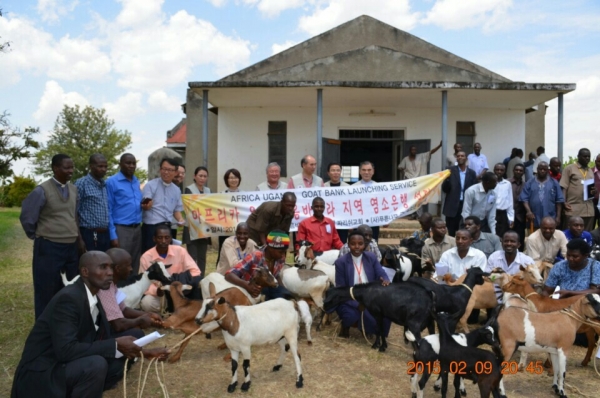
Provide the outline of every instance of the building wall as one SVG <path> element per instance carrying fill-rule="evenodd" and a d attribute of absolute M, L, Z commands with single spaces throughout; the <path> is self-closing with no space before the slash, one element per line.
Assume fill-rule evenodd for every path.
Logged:
<path fill-rule="evenodd" d="M 537 110 L 526 114 L 526 143 L 524 151 L 524 155 L 527 159 L 529 153 L 536 151 L 539 146 L 545 146 L 545 124 L 546 104 L 542 103 L 537 105 Z"/>
<path fill-rule="evenodd" d="M 216 175 L 218 192 L 225 188 L 221 175 L 229 168 L 237 168 L 242 174 L 241 189 L 246 190 L 253 190 L 257 184 L 265 180 L 265 167 L 268 162 L 267 131 L 269 121 L 287 121 L 287 141 L 288 155 L 287 159 L 288 177 L 301 172 L 300 159 L 306 154 L 316 155 L 317 150 L 316 131 L 316 108 L 256 108 L 219 108 L 218 123 L 218 153 L 217 170 L 211 170 L 211 177 Z M 337 139 L 339 129 L 348 128 L 405 128 L 405 139 L 431 139 L 432 147 L 437 145 L 441 139 L 441 110 L 437 108 L 374 108 L 375 112 L 395 112 L 396 116 L 375 117 L 371 116 L 349 116 L 350 112 L 364 112 L 365 108 L 324 108 L 323 117 L 323 137 Z M 525 147 L 525 112 L 520 110 L 474 109 L 457 109 L 449 107 L 448 124 L 449 151 L 455 142 L 456 121 L 474 121 L 476 125 L 476 141 L 481 143 L 492 168 L 494 163 L 501 161 L 509 155 L 512 146 Z M 431 160 L 431 171 L 439 171 L 442 165 L 440 150 Z"/>

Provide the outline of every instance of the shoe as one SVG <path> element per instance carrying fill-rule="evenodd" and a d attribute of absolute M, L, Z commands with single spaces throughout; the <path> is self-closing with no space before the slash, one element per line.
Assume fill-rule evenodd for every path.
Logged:
<path fill-rule="evenodd" d="M 351 328 L 342 326 L 340 332 L 339 331 L 338 337 L 345 338 L 349 338 L 349 331 L 350 329 Z"/>

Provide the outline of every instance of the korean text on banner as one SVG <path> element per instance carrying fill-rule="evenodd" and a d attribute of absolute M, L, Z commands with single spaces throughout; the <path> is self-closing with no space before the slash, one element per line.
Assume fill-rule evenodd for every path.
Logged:
<path fill-rule="evenodd" d="M 441 183 L 450 175 L 449 170 L 407 180 L 369 185 L 357 185 L 341 187 L 322 187 L 287 190 L 210 194 L 206 195 L 194 194 L 182 195 L 182 198 L 192 240 L 217 235 L 233 235 L 238 223 L 246 220 L 255 209 L 265 201 L 280 201 L 285 192 L 294 192 L 297 198 L 294 217 L 291 226 L 291 231 L 296 231 L 300 222 L 311 215 L 311 206 L 313 198 L 320 197 L 324 199 L 326 206 L 324 215 L 334 220 L 338 229 L 354 228 L 362 224 L 373 226 L 387 225 L 397 218 L 403 217 L 414 212 L 422 205 L 427 203 L 430 196 L 437 191 Z"/>

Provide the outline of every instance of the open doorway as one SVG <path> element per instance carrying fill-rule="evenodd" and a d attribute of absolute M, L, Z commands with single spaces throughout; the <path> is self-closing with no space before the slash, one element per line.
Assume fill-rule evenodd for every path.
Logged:
<path fill-rule="evenodd" d="M 397 152 L 395 149 L 401 145 L 404 134 L 404 130 L 347 130 L 340 130 L 339 135 L 341 143 L 340 148 L 340 162 L 342 166 L 357 166 L 362 162 L 367 160 L 373 163 L 375 170 L 373 180 L 380 182 L 395 181 L 397 165 L 400 159 L 397 159 Z"/>

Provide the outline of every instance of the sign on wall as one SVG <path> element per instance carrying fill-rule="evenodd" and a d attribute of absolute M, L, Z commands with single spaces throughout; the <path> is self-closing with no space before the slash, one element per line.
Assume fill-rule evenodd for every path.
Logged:
<path fill-rule="evenodd" d="M 375 184 L 367 186 L 359 185 L 340 187 L 325 187 L 288 190 L 209 194 L 182 194 L 183 203 L 192 240 L 200 238 L 221 235 L 233 235 L 237 224 L 246 220 L 255 209 L 265 201 L 280 201 L 285 192 L 295 192 L 297 199 L 291 231 L 296 231 L 300 222 L 312 215 L 311 204 L 315 197 L 323 198 L 326 205 L 324 215 L 334 220 L 338 229 L 351 229 L 363 224 L 374 226 L 387 225 L 396 219 L 412 213 L 422 205 L 428 203 L 428 198 L 439 189 L 440 184 L 450 175 L 450 170 L 440 172 L 408 180 Z"/>

